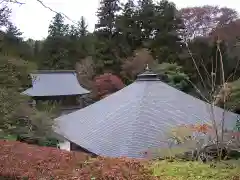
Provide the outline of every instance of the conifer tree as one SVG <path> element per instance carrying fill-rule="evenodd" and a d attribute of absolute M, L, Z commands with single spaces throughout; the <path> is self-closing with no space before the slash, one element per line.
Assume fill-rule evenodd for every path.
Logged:
<path fill-rule="evenodd" d="M 151 41 L 150 42 L 150 47 L 156 60 L 160 63 L 165 62 L 175 63 L 176 61 L 178 64 L 178 55 L 181 51 L 181 39 L 178 33 L 181 28 L 183 28 L 181 19 L 176 15 L 177 11 L 175 5 L 176 4 L 171 3 L 166 0 L 162 0 L 160 3 L 155 6 L 155 11 L 154 20 L 152 26 L 154 27 L 152 33 L 153 31 L 153 37 Z"/>
<path fill-rule="evenodd" d="M 68 58 L 69 48 L 68 50 L 69 44 L 69 36 L 68 38 L 69 30 L 68 25 L 64 24 L 64 19 L 62 15 L 58 13 L 53 19 L 50 25 L 49 26 L 49 34 L 46 40 L 44 41 L 43 46 L 41 53 L 40 53 L 42 57 L 38 64 L 40 69 L 72 69 L 75 65 L 75 63 L 71 61 L 73 60 Z"/>
<path fill-rule="evenodd" d="M 59 12 L 58 15 L 57 13 L 55 17 L 54 15 L 54 17 L 50 25 L 49 24 L 49 28 L 48 32 L 50 37 L 63 36 L 67 34 L 68 29 L 68 25 L 64 24 L 64 18 Z"/>
<path fill-rule="evenodd" d="M 154 23 L 153 25 L 155 18 L 155 5 L 152 0 L 139 0 L 138 3 L 137 18 L 136 22 L 138 26 L 138 27 L 141 31 L 141 40 L 144 42 L 150 41 L 148 40 L 152 38 L 152 37 L 154 29 Z"/>
<path fill-rule="evenodd" d="M 120 61 L 117 56 L 118 56 L 117 51 L 116 40 L 118 36 L 116 36 L 116 21 L 117 13 L 121 10 L 119 0 L 102 0 L 100 3 L 100 7 L 97 13 L 98 21 L 98 22 L 95 26 L 95 34 L 98 40 L 97 44 L 96 45 L 97 51 L 95 59 L 102 61 L 100 62 L 101 66 L 108 66 L 108 69 L 110 69 L 117 73 L 119 73 L 121 68 Z"/>
<path fill-rule="evenodd" d="M 108 38 L 111 39 L 114 33 L 115 27 L 115 23 L 117 14 L 120 10 L 120 4 L 119 0 L 101 0 L 100 4 L 100 8 L 98 10 L 97 15 L 98 19 L 99 19 L 97 24 L 95 25 L 96 31 L 97 32 L 99 32 Z"/>
<path fill-rule="evenodd" d="M 124 4 L 122 14 L 117 17 L 116 26 L 116 30 L 119 36 L 118 41 L 120 43 L 118 43 L 121 53 L 122 56 L 130 56 L 133 52 L 135 50 L 140 47 L 141 47 L 141 30 L 137 25 L 135 22 L 137 18 L 136 13 L 136 5 L 135 5 L 133 0 L 129 0 Z"/>
<path fill-rule="evenodd" d="M 84 37 L 87 36 L 88 32 L 87 28 L 88 26 L 84 17 L 82 16 L 79 22 L 78 23 L 78 30 L 80 37 Z"/>

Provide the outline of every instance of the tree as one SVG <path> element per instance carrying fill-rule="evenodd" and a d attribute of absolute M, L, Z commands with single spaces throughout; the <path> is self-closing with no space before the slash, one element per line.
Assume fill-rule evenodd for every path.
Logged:
<path fill-rule="evenodd" d="M 87 29 L 88 26 L 83 16 L 82 15 L 80 22 L 79 20 L 77 28 L 78 40 L 76 46 L 78 51 L 79 49 L 78 53 L 80 56 L 80 58 L 84 58 L 88 56 L 89 54 L 88 55 L 89 49 L 89 38 L 90 38 L 92 37 L 88 36 L 89 33 Z"/>
<path fill-rule="evenodd" d="M 237 113 L 239 113 L 240 112 L 240 108 L 239 104 L 240 100 L 240 81 L 239 79 L 237 80 L 226 84 L 228 85 L 224 88 L 226 89 L 221 88 L 218 94 L 217 105 L 223 107 L 224 105 L 225 104 L 225 108 L 228 110 L 233 111 Z M 225 94 L 225 103 L 224 102 L 224 92 Z"/>
<path fill-rule="evenodd" d="M 110 73 L 105 73 L 103 74 L 98 76 L 94 78 L 93 88 L 93 92 L 97 93 L 95 98 L 99 100 L 100 99 L 102 99 L 111 94 L 116 92 L 121 89 L 124 88 L 124 85 L 121 79 L 117 76 Z"/>
<path fill-rule="evenodd" d="M 75 65 L 75 60 L 69 59 L 69 50 L 70 40 L 68 36 L 69 31 L 68 30 L 68 25 L 64 24 L 64 19 L 61 14 L 56 14 L 56 15 L 53 19 L 52 23 L 49 26 L 49 34 L 47 38 L 43 43 L 42 48 L 40 53 L 40 59 L 38 64 L 39 68 L 46 69 L 73 69 Z"/>
<path fill-rule="evenodd" d="M 236 69 L 235 75 L 233 76 L 237 77 L 240 75 L 239 68 L 240 50 L 239 42 L 240 32 L 240 20 L 238 19 L 228 24 L 218 28 L 215 28 L 210 34 L 210 39 L 214 40 L 217 39 L 221 40 L 225 42 L 226 50 L 229 57 L 227 65 L 230 70 Z M 232 79 L 232 78 L 230 79 L 235 80 L 237 79 Z"/>
<path fill-rule="evenodd" d="M 43 42 L 43 46 L 39 54 L 40 56 L 38 64 L 39 68 L 44 69 L 73 69 L 75 63 L 71 62 L 71 59 L 68 58 L 69 50 L 69 39 L 66 37 L 60 37 L 60 36 L 56 38 L 50 37 L 49 37 Z"/>
<path fill-rule="evenodd" d="M 226 79 L 227 80 L 235 70 L 236 69 L 237 59 L 233 59 L 229 56 L 228 52 L 229 53 L 227 45 L 228 44 L 224 41 L 220 40 L 216 40 L 213 44 L 212 51 L 212 58 L 213 60 L 212 65 L 214 69 L 216 69 L 215 73 L 216 81 L 217 84 L 222 84 L 222 78 L 221 71 L 222 71 L 220 62 L 222 61 L 223 65 L 223 69 L 224 75 Z M 210 73 L 210 68 L 208 68 L 209 70 Z"/>
<path fill-rule="evenodd" d="M 133 55 L 126 58 L 121 61 L 123 61 L 122 65 L 121 69 L 122 67 L 121 75 L 123 78 L 124 83 L 128 85 L 129 84 L 133 82 L 136 78 L 136 77 L 139 73 L 143 72 L 146 67 L 147 64 L 151 65 L 149 66 L 153 66 L 156 64 L 153 57 L 152 57 L 151 53 L 148 49 L 144 48 L 146 49 L 139 49 L 135 51 L 134 51 Z"/>
<path fill-rule="evenodd" d="M 35 69 L 35 65 L 26 61 L 19 59 L 1 56 L 0 59 L 0 67 L 1 65 L 0 76 L 1 83 L 0 92 L 0 113 L 1 117 L 0 124 L 0 134 L 2 138 L 10 135 L 16 137 L 23 137 L 33 139 L 39 142 L 43 140 L 47 137 L 51 136 L 53 122 L 52 118 L 53 118 L 52 114 L 48 113 L 45 111 L 40 111 L 32 107 L 30 107 L 28 103 L 30 99 L 20 93 L 28 87 L 29 87 L 30 81 L 28 77 L 28 73 Z M 49 106 L 47 111 L 50 112 L 50 108 Z"/>
<path fill-rule="evenodd" d="M 95 25 L 96 31 L 97 32 L 110 40 L 113 36 L 114 31 L 115 27 L 116 13 L 120 11 L 120 9 L 119 0 L 101 0 L 100 3 L 100 7 L 97 13 L 97 17 L 99 18 L 98 23 Z"/>
<path fill-rule="evenodd" d="M 72 62 L 77 62 L 82 59 L 84 59 L 88 56 L 91 55 L 90 52 L 90 47 L 92 46 L 91 37 L 87 29 L 87 24 L 83 16 L 80 20 L 76 25 L 72 25 L 69 32 L 69 39 L 70 39 L 68 47 L 69 51 L 68 52 L 68 58 L 72 60 L 74 61 Z"/>
<path fill-rule="evenodd" d="M 187 48 L 184 48 L 183 52 L 179 55 L 180 57 L 180 62 L 179 64 L 183 67 L 183 71 L 188 74 L 188 75 L 193 83 L 199 88 L 203 86 L 202 83 L 201 78 L 201 76 L 202 77 L 205 83 L 208 83 L 209 79 L 209 73 L 208 75 L 210 69 L 207 70 L 207 73 L 205 67 L 211 68 L 212 66 L 212 44 L 207 37 L 198 37 L 196 38 L 190 42 L 188 44 Z M 198 68 L 201 75 L 200 77 L 196 68 L 197 67 Z"/>
<path fill-rule="evenodd" d="M 190 79 L 187 74 L 184 73 L 181 66 L 180 66 L 175 63 L 163 63 L 155 66 L 154 71 L 159 74 L 162 75 L 166 75 L 167 77 L 165 81 L 170 85 L 180 90 L 185 92 L 189 92 L 190 91 L 192 87 L 190 83 L 189 82 Z"/>
<path fill-rule="evenodd" d="M 134 0 L 128 0 L 124 5 L 123 9 L 122 14 L 117 17 L 116 24 L 116 31 L 119 37 L 118 40 L 118 45 L 120 52 L 120 56 L 130 56 L 133 52 L 135 50 L 140 47 L 141 47 L 142 44 L 141 39 L 141 29 L 139 29 L 137 24 L 136 21 L 137 20 L 136 7 L 133 1 Z"/>
<path fill-rule="evenodd" d="M 6 27 L 7 26 L 9 22 L 9 18 L 11 13 L 11 10 L 6 6 L 2 6 L 0 9 L 0 27 L 3 28 L 1 27 Z"/>
<path fill-rule="evenodd" d="M 96 74 L 95 69 L 95 65 L 93 60 L 92 57 L 87 57 L 83 59 L 76 63 L 76 70 L 78 79 L 80 84 L 87 89 L 92 89 L 93 87 L 93 78 L 94 78 Z"/>
<path fill-rule="evenodd" d="M 34 41 L 33 49 L 34 53 L 34 55 L 36 58 L 39 57 L 39 54 L 42 48 L 43 41 Z"/>
<path fill-rule="evenodd" d="M 49 34 L 47 38 L 43 43 L 40 52 L 38 53 L 40 57 L 39 60 L 39 67 L 45 69 L 74 69 L 76 64 L 79 60 L 83 59 L 90 55 L 90 49 L 93 45 L 92 44 L 91 37 L 87 29 L 87 24 L 84 18 L 85 17 L 81 17 L 80 21 L 76 24 L 70 26 L 64 23 L 64 19 L 61 14 L 56 14 L 51 23 L 49 27 Z"/>
<path fill-rule="evenodd" d="M 68 29 L 68 25 L 64 24 L 64 17 L 59 13 L 57 13 L 53 19 L 51 25 L 50 23 L 48 32 L 50 37 L 63 36 L 67 35 L 68 31 L 67 33 Z"/>
<path fill-rule="evenodd" d="M 179 31 L 182 27 L 182 22 L 180 18 L 179 19 L 176 13 L 177 11 L 175 6 L 176 5 L 165 0 L 163 0 L 155 7 L 154 22 L 153 26 L 154 28 L 153 37 L 150 42 L 150 47 L 156 60 L 160 63 L 165 62 L 171 62 L 173 63 L 178 61 L 178 54 L 181 52 L 182 48 L 182 43 L 178 33 Z"/>
<path fill-rule="evenodd" d="M 9 39 L 10 38 L 14 40 L 21 40 L 22 31 L 21 33 L 20 31 L 16 26 L 11 23 L 9 23 L 6 30 L 6 37 L 7 35 Z"/>
<path fill-rule="evenodd" d="M 78 30 L 80 37 L 84 37 L 87 36 L 88 32 L 87 28 L 88 26 L 84 17 L 82 16 L 80 21 L 78 23 Z"/>
<path fill-rule="evenodd" d="M 78 34 L 76 26 L 72 25 L 71 25 L 69 29 L 68 35 L 70 36 L 71 40 L 76 40 L 78 38 Z"/>
<path fill-rule="evenodd" d="M 143 45 L 149 41 L 153 36 L 154 28 L 154 24 L 153 24 L 155 20 L 155 6 L 152 0 L 139 0 L 138 3 L 137 14 L 137 18 L 135 23 L 136 23 L 138 27 L 141 31 L 141 41 L 145 42 L 143 44 Z"/>
<path fill-rule="evenodd" d="M 69 33 L 70 37 L 74 38 L 73 39 L 73 40 L 78 39 L 81 37 L 86 37 L 88 33 L 87 27 L 89 26 L 87 25 L 86 21 L 83 16 L 82 16 L 80 20 L 79 22 L 78 20 L 76 27 L 75 25 L 71 25 L 70 28 Z"/>
<path fill-rule="evenodd" d="M 187 41 L 193 39 L 198 36 L 208 36 L 211 31 L 217 27 L 221 27 L 232 22 L 232 21 L 236 20 L 238 15 L 236 11 L 232 9 L 226 8 L 220 8 L 216 6 L 203 6 L 201 7 L 196 7 L 184 8 L 179 11 L 179 16 L 183 19 L 186 29 L 184 33 L 183 31 L 183 36 L 186 42 Z"/>
<path fill-rule="evenodd" d="M 97 13 L 97 15 L 99 19 L 98 23 L 95 26 L 95 35 L 98 39 L 96 46 L 96 51 L 94 59 L 95 59 L 102 62 L 100 64 L 106 65 L 116 73 L 120 73 L 120 61 L 118 57 L 117 58 L 118 55 L 116 47 L 116 40 L 117 36 L 115 36 L 116 34 L 116 26 L 115 28 L 117 14 L 120 10 L 119 0 L 102 0 L 100 3 L 100 7 Z"/>
<path fill-rule="evenodd" d="M 240 19 L 236 19 L 238 20 L 233 21 L 228 24 L 224 25 L 220 27 L 215 28 L 209 35 L 212 39 L 216 38 L 217 37 L 222 40 L 227 41 L 231 43 L 236 43 L 237 38 L 240 37 L 240 31 L 239 33 L 240 27 Z"/>
<path fill-rule="evenodd" d="M 221 73 L 222 71 L 220 61 L 221 57 L 224 65 L 224 69 L 225 77 L 227 78 L 233 70 L 229 64 L 232 61 L 230 57 L 228 56 L 227 49 L 225 42 L 223 40 L 220 44 L 220 49 L 221 53 L 219 52 L 217 40 L 213 41 L 211 41 L 207 38 L 199 37 L 200 38 L 195 38 L 195 40 L 189 43 L 189 47 L 191 50 L 192 58 L 190 54 L 189 57 L 184 59 L 188 64 L 188 68 L 184 69 L 191 75 L 191 80 L 198 85 L 200 84 L 196 82 L 202 82 L 200 83 L 202 86 L 204 81 L 205 87 L 203 88 L 210 90 L 212 85 L 211 80 L 212 79 L 211 74 L 214 73 L 214 81 L 216 84 L 216 86 L 220 85 L 222 80 Z M 201 78 L 196 69 L 196 68 L 198 68 L 199 72 L 201 74 Z M 195 62 L 197 67 L 195 67 L 195 65 L 193 61 L 193 58 Z M 193 67 L 193 69 L 190 68 Z"/>
<path fill-rule="evenodd" d="M 15 56 L 26 59 L 31 60 L 33 59 L 33 49 L 30 44 L 26 41 L 24 41 L 22 37 L 21 38 L 22 33 L 12 22 L 8 22 L 8 25 L 6 25 L 6 29 L 5 32 L 0 32 L 1 36 L 2 36 L 0 50 L 1 54 L 4 55 L 9 56 L 7 55 Z"/>

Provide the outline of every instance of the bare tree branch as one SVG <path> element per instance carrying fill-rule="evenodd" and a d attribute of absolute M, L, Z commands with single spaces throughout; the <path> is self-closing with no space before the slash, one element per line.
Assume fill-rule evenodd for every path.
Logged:
<path fill-rule="evenodd" d="M 15 0 L 1 0 L 0 4 L 5 3 L 13 3 L 21 5 L 25 4 L 26 3 Z"/>
<path fill-rule="evenodd" d="M 75 24 L 76 24 L 78 23 L 70 18 L 70 17 L 63 13 L 59 12 L 58 12 L 50 7 L 46 5 L 45 4 L 42 0 L 36 0 L 37 2 L 41 4 L 44 8 L 48 9 L 53 12 L 57 14 L 60 14 L 70 21 Z M 5 3 L 13 3 L 21 5 L 26 4 L 23 2 L 21 2 L 17 0 L 1 0 L 0 3 L 0 4 Z"/>
<path fill-rule="evenodd" d="M 195 67 L 198 74 L 201 80 L 202 84 L 206 90 L 207 88 L 202 76 L 198 67 L 195 59 L 188 45 L 188 43 L 186 43 L 186 45 L 189 55 L 190 55 Z"/>
<path fill-rule="evenodd" d="M 50 7 L 44 4 L 45 3 L 41 0 L 35 0 L 38 2 L 45 8 L 48 9 L 53 12 L 57 14 L 60 14 L 70 21 L 75 24 L 77 24 L 77 22 L 68 17 L 66 14 L 59 12 L 58 12 Z"/>

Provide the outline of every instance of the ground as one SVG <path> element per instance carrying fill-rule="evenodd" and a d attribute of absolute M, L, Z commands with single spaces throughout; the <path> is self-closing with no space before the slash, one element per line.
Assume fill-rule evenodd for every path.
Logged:
<path fill-rule="evenodd" d="M 156 176 L 161 177 L 161 179 L 168 180 L 240 180 L 240 162 L 238 161 L 227 161 L 219 163 L 215 163 L 205 164 L 198 162 L 184 162 L 176 161 L 172 162 L 162 161 L 157 161 L 153 163 L 152 167 L 153 171 L 152 173 Z"/>
<path fill-rule="evenodd" d="M 171 180 L 195 180 L 199 179 L 204 180 L 240 180 L 240 166 L 236 165 L 223 163 L 221 164 L 203 164 L 196 162 L 184 162 L 176 161 L 172 162 L 164 161 L 152 161 L 132 159 L 121 157 L 123 158 L 110 158 L 104 157 L 92 158 L 86 154 L 77 152 L 70 152 L 48 147 L 40 147 L 26 144 L 14 141 L 8 141 L 0 140 L 0 179 L 4 178 L 10 180 L 16 179 L 47 180 L 67 180 L 65 179 L 74 180 L 110 180 L 115 179 L 122 180 L 126 179 L 137 180 L 152 180 L 156 179 Z"/>

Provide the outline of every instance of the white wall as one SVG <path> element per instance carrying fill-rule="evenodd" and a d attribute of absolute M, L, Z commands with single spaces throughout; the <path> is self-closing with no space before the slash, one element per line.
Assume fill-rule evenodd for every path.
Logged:
<path fill-rule="evenodd" d="M 70 142 L 66 141 L 59 143 L 58 146 L 60 149 L 70 151 Z"/>

